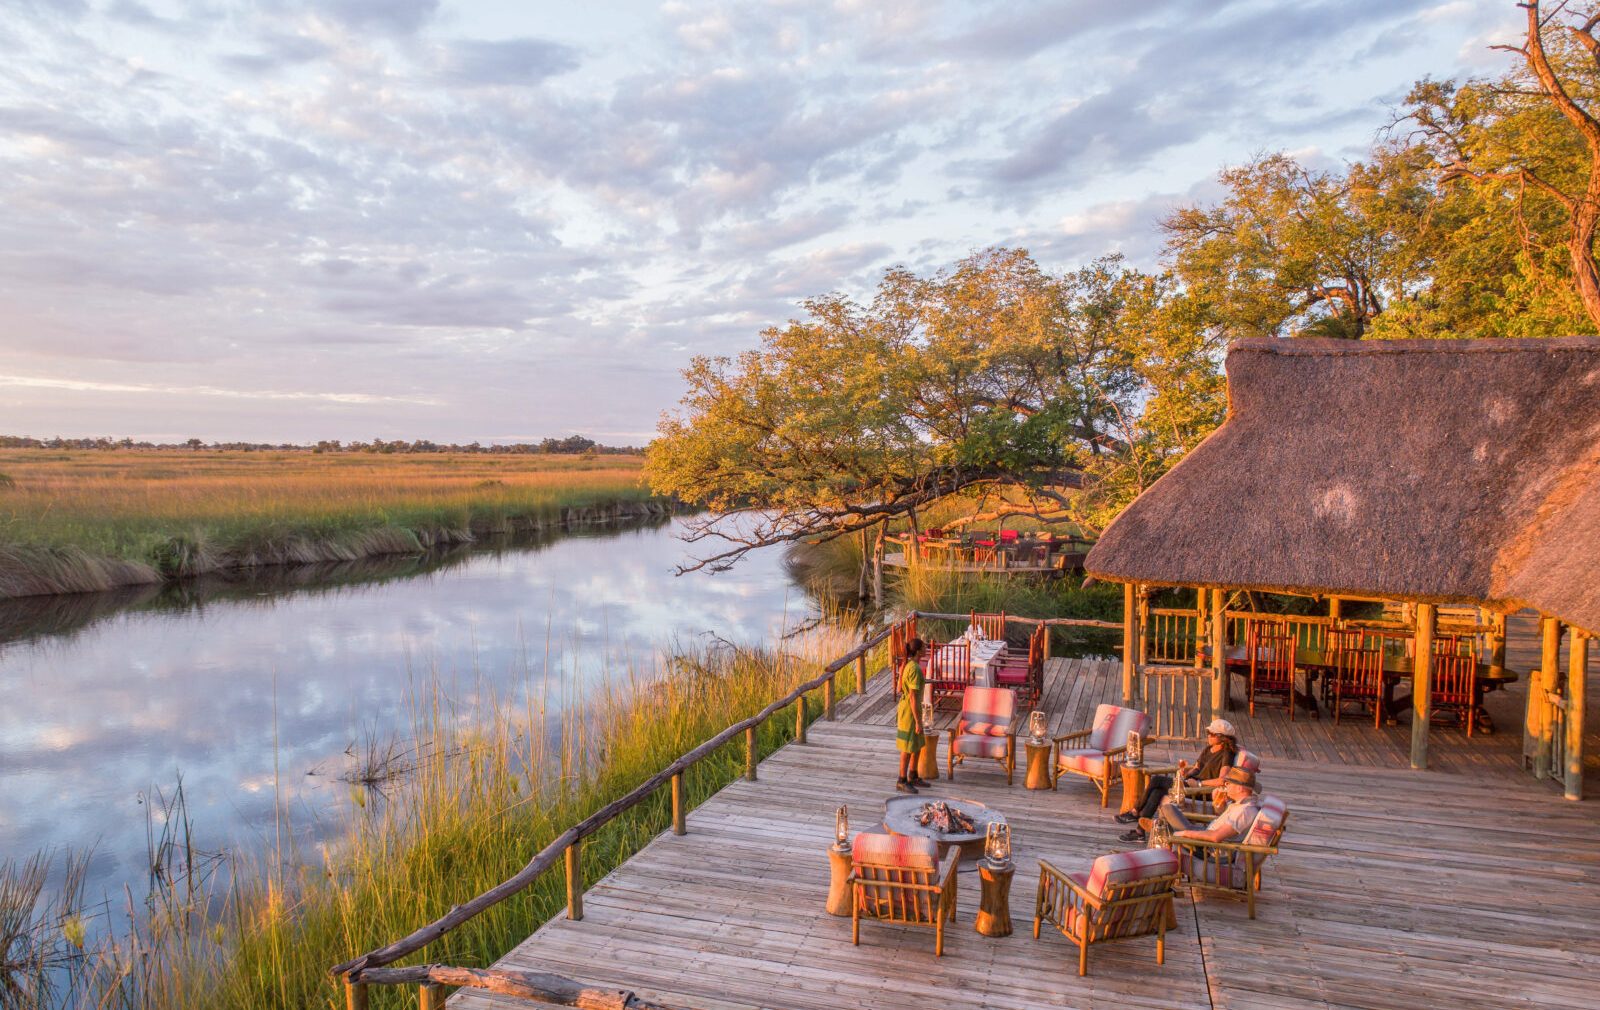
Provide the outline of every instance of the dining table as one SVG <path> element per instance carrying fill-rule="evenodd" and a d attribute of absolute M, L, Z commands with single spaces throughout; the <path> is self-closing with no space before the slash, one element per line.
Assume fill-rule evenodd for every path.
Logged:
<path fill-rule="evenodd" d="M 1396 698 L 1396 690 L 1402 683 L 1410 685 L 1416 673 L 1414 658 L 1397 649 L 1385 649 L 1383 653 L 1384 690 L 1381 703 L 1386 721 L 1396 723 L 1401 714 L 1409 710 L 1404 698 Z M 1314 714 L 1320 711 L 1312 686 L 1313 680 L 1333 674 L 1338 662 L 1338 650 L 1299 644 L 1295 652 L 1295 667 L 1307 674 L 1307 691 L 1296 693 L 1296 702 Z M 1484 694 L 1501 689 L 1519 679 L 1519 673 L 1503 666 L 1479 661 L 1476 666 L 1474 683 L 1476 694 L 1475 714 L 1477 728 L 1486 734 L 1494 731 L 1493 721 L 1482 704 Z M 1238 645 L 1225 649 L 1225 704 L 1229 711 L 1235 708 L 1231 690 L 1233 676 L 1245 677 L 1247 689 L 1251 657 L 1246 646 Z M 1202 662 L 1210 662 L 1210 646 L 1202 646 L 1201 651 Z"/>
<path fill-rule="evenodd" d="M 1006 642 L 996 639 L 967 640 L 958 639 L 958 642 L 965 641 L 970 645 L 969 660 L 973 673 L 973 686 L 995 687 L 995 668 L 1000 657 L 1006 652 Z M 932 683 L 924 686 L 924 702 L 932 702 Z M 942 650 L 950 647 L 946 645 L 937 647 Z"/>

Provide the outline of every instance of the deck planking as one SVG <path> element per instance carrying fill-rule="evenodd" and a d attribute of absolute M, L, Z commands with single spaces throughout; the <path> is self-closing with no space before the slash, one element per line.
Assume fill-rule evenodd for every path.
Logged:
<path fill-rule="evenodd" d="M 1168 936 L 1167 964 L 1155 966 L 1153 941 L 1137 940 L 1094 948 L 1089 978 L 1076 977 L 1074 948 L 1058 934 L 1029 935 L 1038 859 L 1084 867 L 1095 855 L 1128 847 L 1088 783 L 1068 778 L 1056 793 L 1009 786 L 994 762 L 969 763 L 929 793 L 976 799 L 1006 812 L 1014 830 L 1013 936 L 988 940 L 971 929 L 978 898 L 976 874 L 961 875 L 958 915 L 942 958 L 932 957 L 932 931 L 863 923 L 861 946 L 850 945 L 850 921 L 823 913 L 834 806 L 849 802 L 855 828 L 865 828 L 893 787 L 893 706 L 887 677 L 875 676 L 866 692 L 839 701 L 838 721 L 813 724 L 806 745 L 791 744 L 761 761 L 759 782 L 734 782 L 688 815 L 688 835 L 663 834 L 586 893 L 583 921 L 551 920 L 498 963 L 622 987 L 676 1007 L 889 1008 L 956 1002 L 991 1007 L 1308 1008 L 1600 1007 L 1600 802 L 1564 802 L 1555 783 L 1533 781 L 1521 768 L 1521 686 L 1488 697 L 1500 732 L 1488 737 L 1435 727 L 1427 772 L 1409 769 L 1409 727 L 1287 717 L 1281 709 L 1230 713 L 1246 745 L 1264 755 L 1263 785 L 1289 802 L 1292 818 L 1281 852 L 1270 865 L 1255 922 L 1238 900 L 1179 898 L 1179 931 Z M 1087 725 L 1096 705 L 1120 696 L 1120 664 L 1091 659 L 1055 659 L 1048 666 L 1043 702 L 1055 733 Z M 461 991 L 451 1007 L 527 1007 L 524 1003 Z M 1169 754 L 1194 747 L 1161 744 Z"/>

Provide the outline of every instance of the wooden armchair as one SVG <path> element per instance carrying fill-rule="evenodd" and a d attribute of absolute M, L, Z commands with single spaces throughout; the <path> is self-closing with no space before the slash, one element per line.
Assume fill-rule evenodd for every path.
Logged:
<path fill-rule="evenodd" d="M 1079 948 L 1079 976 L 1087 975 L 1089 947 L 1096 943 L 1156 934 L 1157 964 L 1164 964 L 1164 931 L 1176 922 L 1172 901 L 1179 871 L 1179 856 L 1164 849 L 1154 848 L 1101 856 L 1095 860 L 1088 872 L 1065 873 L 1047 861 L 1040 860 L 1040 876 L 1032 935 L 1038 940 L 1042 922 L 1050 922 Z"/>
<path fill-rule="evenodd" d="M 1042 693 L 1045 641 L 1049 629 L 1041 623 L 1031 634 L 1026 658 L 1002 654 L 993 667 L 995 685 L 1011 689 L 1016 695 L 1018 706 L 1030 707 L 1038 703 Z"/>
<path fill-rule="evenodd" d="M 1006 773 L 1007 785 L 1012 785 L 1015 766 L 1015 698 L 1007 687 L 968 687 L 963 695 L 961 713 L 955 728 L 952 732 L 947 750 L 947 777 L 953 781 L 955 765 L 963 762 L 966 756 L 993 758 L 999 760 Z"/>
<path fill-rule="evenodd" d="M 1055 753 L 1051 783 L 1055 789 L 1062 775 L 1070 773 L 1088 777 L 1099 790 L 1103 809 L 1107 804 L 1113 776 L 1120 778 L 1120 768 L 1130 732 L 1145 733 L 1150 720 L 1145 712 L 1102 703 L 1097 709 L 1092 728 L 1054 737 Z"/>
<path fill-rule="evenodd" d="M 1172 850 L 1177 854 L 1184 882 L 1193 890 L 1246 897 L 1249 918 L 1255 919 L 1256 895 L 1261 885 L 1261 871 L 1267 859 L 1278 852 L 1278 844 L 1289 820 L 1285 803 L 1273 796 L 1262 796 L 1256 817 L 1242 840 L 1234 842 L 1213 842 L 1182 838 L 1172 839 Z M 1190 821 L 1207 824 L 1213 817 L 1189 814 Z"/>
<path fill-rule="evenodd" d="M 956 871 L 960 855 L 953 856 L 941 870 L 937 845 L 931 838 L 863 832 L 855 836 L 852 849 L 852 867 L 850 877 L 852 912 L 852 943 L 858 945 L 862 918 L 904 925 L 930 927 L 935 931 L 935 957 L 943 955 L 945 923 L 953 920 L 956 913 Z"/>
<path fill-rule="evenodd" d="M 967 689 L 975 685 L 974 671 L 971 662 L 970 641 L 956 640 L 942 646 L 932 645 L 926 652 L 926 668 L 925 673 L 931 701 L 937 707 L 949 701 L 959 700 Z"/>

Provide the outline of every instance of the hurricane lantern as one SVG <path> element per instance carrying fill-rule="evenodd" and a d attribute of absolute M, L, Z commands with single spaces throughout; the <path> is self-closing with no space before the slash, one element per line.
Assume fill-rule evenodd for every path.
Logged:
<path fill-rule="evenodd" d="M 1046 734 L 1047 728 L 1045 711 L 1035 709 L 1030 713 L 1029 720 L 1030 736 L 1035 743 L 1042 742 Z"/>
<path fill-rule="evenodd" d="M 932 725 L 933 719 L 933 706 L 931 702 L 924 702 L 921 707 L 922 725 L 922 730 L 924 734 L 928 733 Z"/>
<path fill-rule="evenodd" d="M 847 805 L 840 805 L 836 811 L 836 840 L 838 847 L 842 849 L 848 846 L 849 838 L 849 830 L 848 809 Z"/>
<path fill-rule="evenodd" d="M 988 824 L 986 829 L 985 854 L 991 863 L 1002 864 L 1009 862 L 1011 855 L 1011 842 L 1009 824 L 1003 822 L 993 821 Z"/>

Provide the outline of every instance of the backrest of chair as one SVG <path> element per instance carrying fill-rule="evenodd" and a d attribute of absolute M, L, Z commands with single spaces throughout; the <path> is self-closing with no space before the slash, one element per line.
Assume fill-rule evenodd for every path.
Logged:
<path fill-rule="evenodd" d="M 1375 691 L 1381 686 L 1383 674 L 1383 639 L 1357 630 L 1347 630 L 1330 634 L 1330 642 L 1335 634 L 1340 642 L 1336 655 L 1336 669 L 1342 685 L 1346 687 L 1359 687 L 1371 692 Z"/>
<path fill-rule="evenodd" d="M 852 844 L 852 863 L 855 874 L 865 884 L 857 892 L 858 907 L 865 916 L 899 922 L 930 923 L 936 921 L 937 897 L 933 892 L 908 888 L 903 885 L 929 885 L 937 882 L 938 864 L 938 848 L 932 838 L 864 832 L 856 835 Z"/>
<path fill-rule="evenodd" d="M 1030 667 L 1042 667 L 1045 657 L 1045 652 L 1049 630 L 1047 626 L 1042 623 L 1036 626 L 1029 639 L 1029 661 Z"/>
<path fill-rule="evenodd" d="M 973 686 L 965 688 L 962 698 L 962 707 L 957 727 L 957 735 L 968 733 L 980 735 L 1003 736 L 1010 732 L 1015 716 L 1015 696 L 1009 688 Z"/>
<path fill-rule="evenodd" d="M 1090 941 L 1139 935 L 1155 930 L 1157 916 L 1165 916 L 1167 907 L 1167 897 L 1173 890 L 1179 868 L 1179 856 L 1163 847 L 1100 856 L 1092 865 L 1085 890 L 1106 904 L 1095 918 L 1093 931 L 1087 937 Z"/>
<path fill-rule="evenodd" d="M 1145 733 L 1149 722 L 1149 716 L 1143 711 L 1125 708 L 1110 704 L 1100 704 L 1097 708 L 1087 746 L 1092 749 L 1107 751 L 1126 745 L 1128 732 Z"/>
<path fill-rule="evenodd" d="M 972 684 L 974 679 L 970 658 L 970 643 L 964 640 L 956 640 L 942 646 L 933 646 L 928 650 L 927 675 L 929 680 L 949 689 L 955 686 Z"/>
<path fill-rule="evenodd" d="M 1006 632 L 1005 623 L 1005 615 L 1003 611 L 997 614 L 984 614 L 974 611 L 970 611 L 970 626 L 978 628 L 987 640 L 1004 641 Z"/>
<path fill-rule="evenodd" d="M 1465 705 L 1475 702 L 1476 658 L 1469 653 L 1455 652 L 1437 653 L 1433 656 L 1430 686 L 1431 701 L 1435 704 L 1448 704 Z"/>
<path fill-rule="evenodd" d="M 1264 620 L 1251 620 L 1247 626 L 1248 646 L 1252 677 L 1258 685 L 1286 687 L 1292 684 L 1296 642 L 1286 625 L 1278 621 Z"/>
<path fill-rule="evenodd" d="M 1236 753 L 1233 766 L 1255 773 L 1259 773 L 1261 766 L 1261 759 L 1259 755 L 1244 749 L 1240 749 Z"/>
<path fill-rule="evenodd" d="M 1019 538 L 1019 531 L 1010 529 L 1003 529 L 999 531 L 998 538 L 1001 543 L 1011 543 L 1016 542 Z"/>

